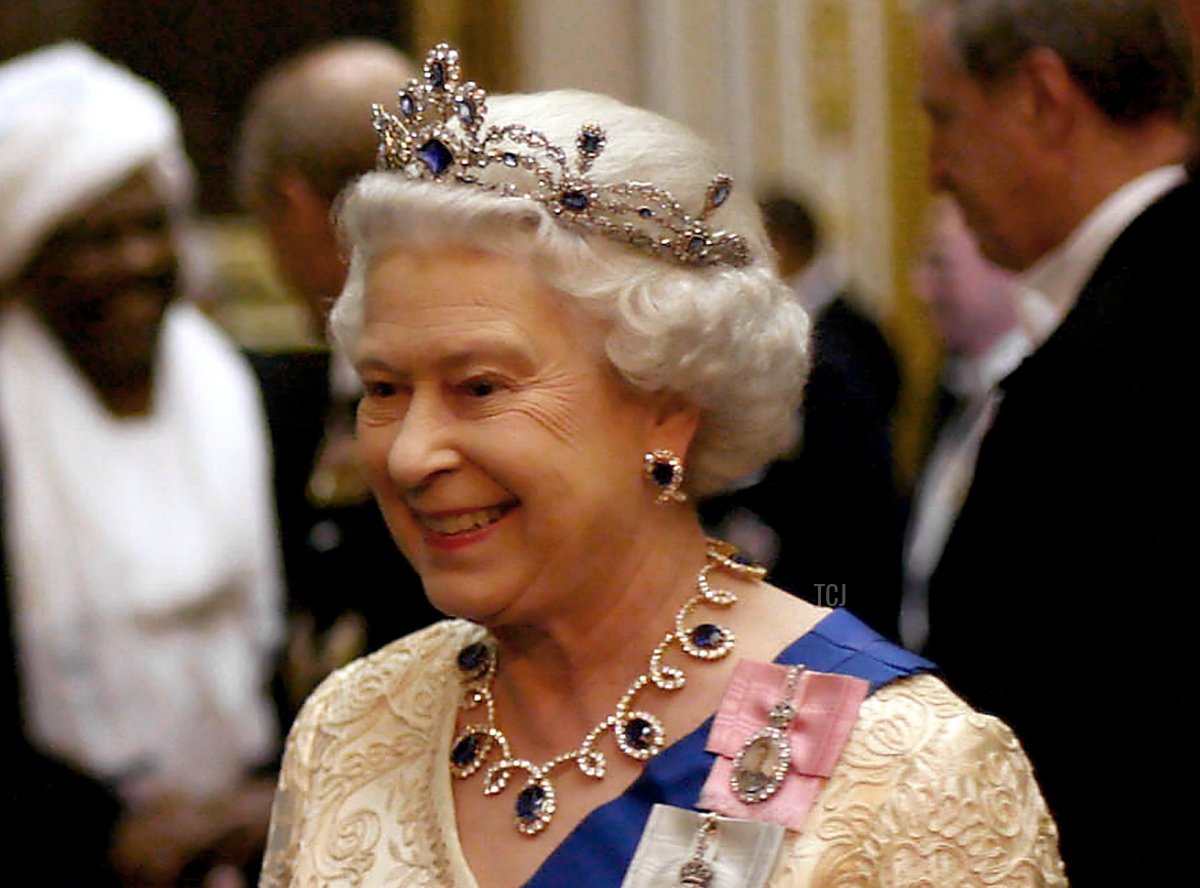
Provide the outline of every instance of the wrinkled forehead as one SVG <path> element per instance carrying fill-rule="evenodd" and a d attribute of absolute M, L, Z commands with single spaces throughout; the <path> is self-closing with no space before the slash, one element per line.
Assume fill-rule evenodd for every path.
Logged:
<path fill-rule="evenodd" d="M 528 260 L 476 248 L 446 246 L 424 250 L 400 245 L 378 255 L 367 267 L 364 291 L 362 335 L 355 350 L 361 358 L 363 348 L 404 351 L 419 346 L 422 353 L 457 356 L 522 350 L 531 353 L 572 352 L 602 360 L 606 326 L 580 309 L 577 301 L 551 286 Z"/>

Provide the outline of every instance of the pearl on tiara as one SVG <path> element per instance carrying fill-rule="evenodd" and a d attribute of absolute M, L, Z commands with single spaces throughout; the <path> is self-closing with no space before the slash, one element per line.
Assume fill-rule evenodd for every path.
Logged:
<path fill-rule="evenodd" d="M 411 178 L 469 187 L 540 204 L 562 224 L 622 242 L 648 254 L 687 266 L 744 266 L 752 260 L 749 248 L 740 235 L 710 228 L 705 219 L 726 202 L 733 186 L 731 177 L 717 173 L 707 188 L 701 212 L 693 217 L 670 192 L 646 182 L 601 183 L 588 176 L 593 163 L 606 149 L 607 133 L 593 122 L 582 126 L 570 150 L 553 143 L 542 133 L 519 124 L 486 127 L 487 93 L 473 82 L 462 82 L 458 52 L 441 43 L 427 54 L 421 78 L 412 79 L 398 95 L 399 117 L 373 104 L 373 124 L 380 139 L 378 169 L 397 171 Z M 480 173 L 495 166 L 504 167 L 503 181 L 486 181 Z"/>

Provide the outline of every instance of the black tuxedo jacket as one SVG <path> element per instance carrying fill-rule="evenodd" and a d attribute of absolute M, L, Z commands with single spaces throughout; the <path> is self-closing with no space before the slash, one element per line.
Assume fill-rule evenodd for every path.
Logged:
<path fill-rule="evenodd" d="M 1189 354 L 1194 336 L 1198 289 L 1194 251 L 1200 246 L 1200 208 L 1194 183 L 1170 191 L 1132 222 L 1112 245 L 1058 329 L 1003 382 L 1003 402 L 981 448 L 973 483 L 930 586 L 930 643 L 925 653 L 942 667 L 951 686 L 976 706 L 1007 720 L 1025 746 L 1058 824 L 1069 877 L 1074 885 L 1133 884 L 1112 880 L 1126 864 L 1143 878 L 1162 853 L 1171 818 L 1159 803 L 1177 784 L 1161 768 L 1182 736 L 1177 683 L 1183 678 L 1183 633 L 1176 607 L 1187 582 L 1179 569 L 1182 528 L 1195 497 L 1195 458 L 1182 453 L 1182 422 L 1194 400 Z M 1131 832 L 1139 816 L 1153 816 L 1157 833 L 1147 851 Z"/>

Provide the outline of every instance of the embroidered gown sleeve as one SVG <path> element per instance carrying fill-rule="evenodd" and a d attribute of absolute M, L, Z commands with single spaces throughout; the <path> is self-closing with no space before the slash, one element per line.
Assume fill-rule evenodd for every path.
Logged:
<path fill-rule="evenodd" d="M 469 635 L 480 631 L 462 622 L 443 622 L 399 641 L 330 675 L 305 703 L 290 732 L 277 787 L 270 831 L 259 888 L 361 888 L 378 885 L 449 886 L 463 883 L 450 870 L 444 835 L 453 828 L 454 815 L 441 748 L 448 742 L 457 700 L 451 660 Z"/>
<path fill-rule="evenodd" d="M 1046 809 L 1028 761 L 1011 731 L 1001 721 L 976 713 L 933 676 L 921 675 L 890 684 L 865 701 L 840 763 L 810 815 L 803 835 L 789 835 L 770 884 L 814 888 L 924 888 L 928 886 L 1066 886 L 1054 824 Z"/>

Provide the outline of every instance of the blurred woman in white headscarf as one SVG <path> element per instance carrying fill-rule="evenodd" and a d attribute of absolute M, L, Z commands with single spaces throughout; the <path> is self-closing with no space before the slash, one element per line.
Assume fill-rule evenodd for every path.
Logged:
<path fill-rule="evenodd" d="M 76 43 L 31 52 L 0 67 L 0 509 L 7 653 L 16 666 L 6 684 L 3 717 L 14 747 L 9 803 L 24 840 L 14 855 L 29 884 L 104 884 L 110 864 L 130 885 L 169 885 L 240 858 L 261 826 L 269 788 L 252 774 L 277 752 L 277 728 L 266 684 L 280 629 L 280 587 L 269 483 L 269 457 L 257 389 L 235 348 L 180 295 L 187 279 L 178 237 L 188 206 L 190 179 L 174 111 L 155 87 Z"/>

